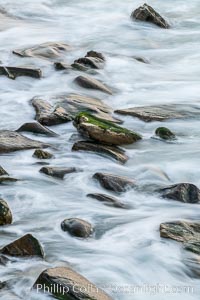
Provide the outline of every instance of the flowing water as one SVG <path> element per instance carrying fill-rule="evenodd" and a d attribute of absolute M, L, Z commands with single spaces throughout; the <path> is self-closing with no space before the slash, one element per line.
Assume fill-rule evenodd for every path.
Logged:
<path fill-rule="evenodd" d="M 17 183 L 7 186 L 1 186 L 0 196 L 7 201 L 12 210 L 14 218 L 13 224 L 0 229 L 1 242 L 2 246 L 27 233 L 31 233 L 41 241 L 46 255 L 44 261 L 35 259 L 27 260 L 19 259 L 0 267 L 0 281 L 11 280 L 12 284 L 11 291 L 1 291 L 0 300 L 17 299 L 49 299 L 51 297 L 30 292 L 31 287 L 42 270 L 49 267 L 70 265 L 97 285 L 101 286 L 115 299 L 133 300 L 169 299 L 199 299 L 200 292 L 198 278 L 194 276 L 188 264 L 194 257 L 188 252 L 183 251 L 182 246 L 174 241 L 161 239 L 159 233 L 160 222 L 183 219 L 199 220 L 199 206 L 165 200 L 154 194 L 147 194 L 133 190 L 127 192 L 117 197 L 123 202 L 130 205 L 130 210 L 118 209 L 106 206 L 99 202 L 85 196 L 89 193 L 105 192 L 92 178 L 93 173 L 99 171 L 122 175 L 136 179 L 141 186 L 160 183 L 167 184 L 182 182 L 191 182 L 200 187 L 200 148 L 199 121 L 195 119 L 166 121 L 162 124 L 178 134 L 178 142 L 167 143 L 151 138 L 160 122 L 145 123 L 135 118 L 122 117 L 125 127 L 135 130 L 143 135 L 143 140 L 126 148 L 129 160 L 125 166 L 95 154 L 70 152 L 73 142 L 70 138 L 76 131 L 71 123 L 50 127 L 61 137 L 49 138 L 25 134 L 29 137 L 50 143 L 55 146 L 51 151 L 56 157 L 51 164 L 55 166 L 73 166 L 82 168 L 84 172 L 67 175 L 63 182 L 39 173 L 40 166 L 32 156 L 33 150 L 1 155 L 0 164 L 13 176 L 22 180 Z M 100 0 L 19 0 L 1 0 L 0 5 L 11 15 L 0 18 L 0 59 L 4 64 L 11 65 L 35 64 L 43 69 L 44 77 L 40 80 L 23 77 L 11 80 L 4 76 L 0 78 L 0 128 L 14 130 L 24 123 L 32 121 L 36 115 L 28 100 L 37 95 L 48 97 L 61 93 L 80 93 L 100 98 L 114 109 L 153 104 L 188 103 L 199 105 L 200 51 L 200 4 L 198 0 L 185 1 L 181 0 L 155 1 L 147 1 L 171 21 L 172 29 L 163 30 L 153 26 L 137 22 L 132 22 L 129 17 L 132 11 L 143 2 L 136 0 L 116 1 Z M 34 58 L 21 58 L 12 54 L 13 49 L 49 41 L 63 41 L 73 46 L 73 51 L 66 55 L 66 60 L 70 63 L 92 49 L 105 53 L 107 61 L 106 68 L 95 77 L 101 79 L 115 90 L 114 96 L 106 96 L 98 92 L 88 92 L 76 86 L 72 81 L 80 72 L 56 72 L 51 64 L 43 60 Z M 79 217 L 91 222 L 96 228 L 95 236 L 87 240 L 76 239 L 61 231 L 60 222 L 67 217 Z M 155 284 L 165 285 L 174 289 L 174 293 L 164 292 L 156 293 Z M 143 64 L 130 57 L 141 56 L 149 60 L 151 64 Z M 189 286 L 194 289 L 189 293 L 184 293 L 184 286 Z M 134 286 L 140 286 L 144 290 L 134 292 Z M 176 292 L 176 286 L 180 287 L 181 293 Z M 162 173 L 168 174 L 170 182 Z"/>

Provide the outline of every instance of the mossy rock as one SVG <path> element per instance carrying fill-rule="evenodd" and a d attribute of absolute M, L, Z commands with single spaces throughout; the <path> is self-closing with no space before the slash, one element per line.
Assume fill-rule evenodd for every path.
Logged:
<path fill-rule="evenodd" d="M 5 201 L 1 199 L 0 200 L 0 226 L 10 224 L 12 223 L 12 214 L 10 209 L 6 201 Z"/>
<path fill-rule="evenodd" d="M 86 112 L 80 112 L 75 118 L 74 122 L 74 126 L 76 127 L 80 134 L 81 134 L 85 137 L 99 142 L 105 144 L 112 145 L 116 145 L 131 144 L 141 139 L 142 137 L 138 134 L 125 128 L 121 127 L 117 125 L 112 122 L 106 121 L 92 115 Z"/>
<path fill-rule="evenodd" d="M 162 139 L 167 140 L 172 140 L 176 138 L 175 134 L 168 129 L 169 128 L 164 127 L 160 127 L 158 128 L 157 128 L 155 132 L 156 136 L 158 136 Z"/>
<path fill-rule="evenodd" d="M 53 158 L 53 155 L 50 153 L 46 151 L 39 149 L 38 149 L 33 153 L 33 157 L 40 159 L 49 159 Z"/>

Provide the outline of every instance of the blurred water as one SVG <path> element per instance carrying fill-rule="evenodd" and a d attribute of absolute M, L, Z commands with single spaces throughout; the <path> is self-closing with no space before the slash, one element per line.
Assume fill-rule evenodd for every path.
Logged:
<path fill-rule="evenodd" d="M 125 126 L 142 134 L 144 140 L 126 148 L 130 159 L 126 165 L 122 166 L 105 158 L 86 153 L 71 153 L 72 142 L 69 137 L 77 131 L 70 123 L 50 128 L 60 134 L 60 138 L 46 138 L 26 135 L 50 143 L 58 147 L 52 151 L 56 157 L 51 164 L 57 166 L 79 166 L 85 171 L 67 176 L 63 182 L 43 175 L 38 172 L 40 167 L 32 156 L 33 151 L 12 153 L 0 156 L 0 164 L 13 176 L 23 180 L 18 183 L 8 186 L 1 186 L 0 196 L 8 201 L 14 216 L 14 224 L 0 229 L 1 242 L 2 246 L 28 232 L 32 233 L 41 241 L 46 253 L 45 261 L 31 260 L 20 260 L 0 267 L 0 280 L 12 279 L 13 283 L 12 291 L 18 299 L 51 299 L 42 295 L 36 295 L 30 291 L 32 285 L 42 270 L 51 266 L 71 264 L 74 268 L 93 282 L 101 286 L 108 284 L 115 286 L 154 285 L 184 286 L 188 285 L 194 287 L 194 293 L 187 294 L 181 293 L 128 293 L 107 289 L 114 299 L 132 300 L 171 299 L 199 299 L 198 279 L 193 276 L 187 264 L 191 256 L 183 251 L 180 245 L 171 241 L 161 239 L 159 235 L 159 226 L 161 222 L 179 219 L 199 220 L 199 206 L 183 204 L 160 199 L 157 195 L 150 195 L 132 190 L 118 197 L 123 202 L 131 205 L 131 210 L 121 210 L 105 206 L 85 196 L 90 192 L 104 192 L 97 183 L 93 181 L 92 176 L 96 171 L 104 171 L 135 178 L 141 186 L 161 182 L 168 185 L 167 179 L 160 175 L 160 169 L 170 177 L 170 183 L 191 182 L 200 187 L 199 154 L 200 145 L 199 120 L 175 120 L 162 123 L 180 136 L 177 143 L 165 143 L 151 138 L 159 122 L 147 124 L 131 117 L 122 117 Z M 172 25 L 172 29 L 164 30 L 148 25 L 130 21 L 130 13 L 143 2 L 136 0 L 132 1 L 84 0 L 33 0 L 1 0 L 0 4 L 10 15 L 0 17 L 0 60 L 7 65 L 35 64 L 44 70 L 44 78 L 38 80 L 22 77 L 12 81 L 5 77 L 0 77 L 1 92 L 0 97 L 1 116 L 0 123 L 1 129 L 16 129 L 25 122 L 33 120 L 36 113 L 28 101 L 34 96 L 41 95 L 51 97 L 59 93 L 82 93 L 86 92 L 73 85 L 73 80 L 80 72 L 63 73 L 54 71 L 53 66 L 44 60 L 28 58 L 23 59 L 12 54 L 13 49 L 50 41 L 60 41 L 68 43 L 73 46 L 73 51 L 66 55 L 66 61 L 71 62 L 91 49 L 106 53 L 107 67 L 96 76 L 108 84 L 117 92 L 112 96 L 106 96 L 97 92 L 86 93 L 100 98 L 114 109 L 142 105 L 176 103 L 198 103 L 200 91 L 199 79 L 200 73 L 200 22 L 199 18 L 200 4 L 197 0 L 185 1 L 181 0 L 155 1 L 148 1 L 168 19 Z M 66 217 L 79 217 L 90 221 L 96 228 L 96 237 L 84 241 L 75 239 L 60 230 L 60 222 Z M 143 64 L 130 57 L 141 56 L 147 58 L 152 64 Z M 2 300 L 12 299 L 10 292 L 2 291 L 0 296 Z"/>

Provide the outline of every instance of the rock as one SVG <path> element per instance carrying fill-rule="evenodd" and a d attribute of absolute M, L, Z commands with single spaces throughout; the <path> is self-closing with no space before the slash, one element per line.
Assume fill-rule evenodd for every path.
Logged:
<path fill-rule="evenodd" d="M 37 289 L 37 292 L 45 292 L 48 287 L 50 288 L 50 293 L 54 295 L 55 298 L 62 300 L 75 300 L 73 299 L 80 300 L 113 300 L 106 293 L 94 285 L 90 282 L 84 277 L 68 267 L 58 267 L 49 269 L 43 271 L 35 283 L 33 288 Z M 53 289 L 50 287 L 58 287 L 58 289 L 54 288 Z"/>
<path fill-rule="evenodd" d="M 5 255 L 17 257 L 25 257 L 38 256 L 42 258 L 44 257 L 44 253 L 42 247 L 37 239 L 30 234 L 26 234 L 26 235 L 22 237 L 7 245 L 0 250 L 1 253 Z"/>
<path fill-rule="evenodd" d="M 133 117 L 136 117 L 146 122 L 157 121 L 164 121 L 170 119 L 182 119 L 200 117 L 200 109 L 198 106 L 179 104 L 171 104 L 169 105 L 147 106 L 140 107 L 136 107 L 125 109 L 120 109 L 115 111 L 116 113 L 124 115 L 129 115 Z"/>
<path fill-rule="evenodd" d="M 35 151 L 33 155 L 33 157 L 40 159 L 50 159 L 54 157 L 52 154 L 46 151 L 39 149 L 35 150 Z"/>
<path fill-rule="evenodd" d="M 0 176 L 6 175 L 10 175 L 3 169 L 4 168 L 0 166 Z"/>
<path fill-rule="evenodd" d="M 16 182 L 19 180 L 8 176 L 1 176 L 0 179 L 0 184 L 3 184 Z"/>
<path fill-rule="evenodd" d="M 17 131 L 18 132 L 30 132 L 38 134 L 40 134 L 52 137 L 58 136 L 59 135 L 54 132 L 50 130 L 46 127 L 37 122 L 29 122 L 31 123 L 26 123 L 21 126 Z"/>
<path fill-rule="evenodd" d="M 150 6 L 146 4 L 142 5 L 144 6 L 141 6 L 137 9 L 131 14 L 131 18 L 141 21 L 149 22 L 154 24 L 162 28 L 163 28 L 167 29 L 171 27 L 170 26 L 166 20 L 161 16 Z"/>
<path fill-rule="evenodd" d="M 200 201 L 200 191 L 195 185 L 188 183 L 182 183 L 174 185 L 165 188 L 159 189 L 159 193 L 160 191 L 162 195 L 162 197 L 167 198 L 178 201 L 186 203 L 199 203 Z"/>
<path fill-rule="evenodd" d="M 81 65 L 86 68 L 99 69 L 103 69 L 105 64 L 105 59 L 103 55 L 102 54 L 95 51 L 89 51 L 86 55 L 86 56 L 77 60 L 75 60 L 73 66 L 77 64 L 80 65 Z"/>
<path fill-rule="evenodd" d="M 89 194 L 86 196 L 97 200 L 104 203 L 105 205 L 115 207 L 115 208 L 119 208 L 126 209 L 127 207 L 126 205 L 121 202 L 117 199 L 113 197 L 103 194 L 93 193 L 94 194 Z"/>
<path fill-rule="evenodd" d="M 40 170 L 40 172 L 50 176 L 55 177 L 62 179 L 64 178 L 66 174 L 68 174 L 73 173 L 78 171 L 79 170 L 73 167 L 66 168 L 64 167 L 42 167 Z"/>
<path fill-rule="evenodd" d="M 0 75 L 4 75 L 11 79 L 15 79 L 20 76 L 26 76 L 34 78 L 41 78 L 42 76 L 42 71 L 39 69 L 28 67 L 16 67 L 4 66 L 0 66 Z"/>
<path fill-rule="evenodd" d="M 12 222 L 12 214 L 10 209 L 6 201 L 5 201 L 1 199 L 0 200 L 0 226 L 5 225 L 11 224 Z"/>
<path fill-rule="evenodd" d="M 62 62 L 58 62 L 54 63 L 54 65 L 55 69 L 59 71 L 64 70 L 72 70 L 73 69 L 72 66 L 66 63 Z"/>
<path fill-rule="evenodd" d="M 38 98 L 34 98 L 31 102 L 36 111 L 36 120 L 40 123 L 44 125 L 49 126 L 56 125 L 64 123 L 71 121 L 71 117 L 69 115 L 65 110 L 65 109 L 61 107 L 57 107 L 55 108 L 46 101 L 43 100 Z"/>
<path fill-rule="evenodd" d="M 94 180 L 95 179 L 98 180 L 102 187 L 108 190 L 121 193 L 127 191 L 127 190 L 136 186 L 136 182 L 133 180 L 129 179 L 129 178 L 111 174 L 105 173 L 97 173 L 93 175 Z"/>
<path fill-rule="evenodd" d="M 164 127 L 160 127 L 156 129 L 155 134 L 162 139 L 167 140 L 172 140 L 176 138 L 175 134 L 168 129 L 169 128 Z"/>
<path fill-rule="evenodd" d="M 150 64 L 149 60 L 145 58 L 137 56 L 133 56 L 133 58 L 139 62 L 147 64 Z"/>
<path fill-rule="evenodd" d="M 111 116 L 112 110 L 112 108 L 107 105 L 100 100 L 98 99 L 76 94 L 71 94 L 66 96 L 60 97 L 61 101 L 56 105 L 60 106 L 65 109 L 68 114 L 74 119 L 77 114 L 84 111 L 101 118 L 102 119 L 116 123 L 122 123 L 122 121 Z"/>
<path fill-rule="evenodd" d="M 78 132 L 86 138 L 88 138 L 104 144 L 112 145 L 116 145 L 131 144 L 141 139 L 141 136 L 138 134 L 125 128 L 118 126 L 115 124 L 111 122 L 103 120 L 83 111 L 82 113 L 78 114 L 75 119 L 73 124 L 77 128 Z"/>
<path fill-rule="evenodd" d="M 76 76 L 75 82 L 80 86 L 87 89 L 99 90 L 99 91 L 112 95 L 112 91 L 105 85 L 101 82 L 91 77 L 87 76 L 78 76 L 77 78 Z"/>
<path fill-rule="evenodd" d="M 186 250 L 187 250 L 196 254 L 200 255 L 200 240 L 196 241 L 190 241 L 184 244 L 185 251 Z"/>
<path fill-rule="evenodd" d="M 44 59 L 52 60 L 57 59 L 65 55 L 65 53 L 71 50 L 71 47 L 67 44 L 63 43 L 59 43 L 55 42 L 56 43 L 45 43 L 38 45 L 37 45 L 23 49 L 14 50 L 13 53 L 22 57 L 36 57 Z"/>
<path fill-rule="evenodd" d="M 42 148 L 49 147 L 49 145 L 35 140 L 30 139 L 14 131 L 4 130 L 0 130 L 0 153 L 6 153 L 20 150 L 24 150 L 38 148 Z"/>
<path fill-rule="evenodd" d="M 79 141 L 75 143 L 72 148 L 72 151 L 84 151 L 93 152 L 99 154 L 105 155 L 114 159 L 122 163 L 123 164 L 127 162 L 128 158 L 129 157 L 125 155 L 125 151 L 117 147 L 105 145 L 97 144 L 93 142 L 87 141 Z"/>
<path fill-rule="evenodd" d="M 76 218 L 72 218 L 68 219 L 65 219 L 61 224 L 61 226 L 62 230 L 68 232 L 70 235 L 81 238 L 88 238 L 93 232 L 93 230 L 92 225 L 84 220 Z"/>

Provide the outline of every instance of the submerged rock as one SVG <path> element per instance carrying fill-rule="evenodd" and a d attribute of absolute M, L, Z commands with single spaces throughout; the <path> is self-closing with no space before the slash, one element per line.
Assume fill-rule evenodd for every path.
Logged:
<path fill-rule="evenodd" d="M 139 62 L 147 64 L 150 64 L 150 61 L 147 59 L 143 57 L 135 56 L 132 57 Z"/>
<path fill-rule="evenodd" d="M 64 70 L 72 70 L 73 69 L 72 66 L 64 62 L 58 62 L 54 63 L 54 65 L 55 69 L 59 71 Z"/>
<path fill-rule="evenodd" d="M 35 140 L 30 139 L 14 131 L 4 130 L 0 130 L 0 153 L 4 153 L 16 151 L 20 150 L 24 150 L 38 148 L 42 148 L 49 147 L 49 145 Z"/>
<path fill-rule="evenodd" d="M 93 142 L 87 141 L 79 141 L 75 143 L 72 148 L 72 151 L 84 151 L 93 152 L 99 154 L 105 155 L 122 163 L 126 163 L 128 159 L 128 156 L 125 155 L 125 151 L 117 147 L 105 145 L 97 144 Z"/>
<path fill-rule="evenodd" d="M 88 222 L 84 220 L 77 218 L 71 218 L 69 219 L 65 219 L 61 224 L 61 226 L 62 230 L 68 232 L 70 235 L 81 238 L 88 238 L 93 233 L 93 229 L 92 225 Z"/>
<path fill-rule="evenodd" d="M 96 141 L 102 143 L 110 145 L 116 145 L 131 144 L 141 139 L 141 136 L 138 134 L 125 128 L 123 128 L 111 122 L 103 120 L 92 115 L 84 112 L 83 112 L 79 114 L 78 114 L 75 119 L 74 121 L 74 125 L 77 129 L 79 133 L 83 135 L 85 137 Z"/>
<path fill-rule="evenodd" d="M 31 102 L 36 111 L 36 120 L 40 123 L 44 125 L 49 126 L 56 125 L 68 122 L 72 120 L 68 113 L 65 110 L 65 109 L 59 106 L 54 108 L 51 104 L 44 100 L 38 98 L 34 98 Z"/>
<path fill-rule="evenodd" d="M 127 207 L 127 206 L 114 197 L 109 196 L 104 194 L 92 193 L 94 194 L 88 194 L 87 197 L 92 198 L 104 203 L 105 205 L 110 206 L 117 208 L 119 208 L 126 209 Z"/>
<path fill-rule="evenodd" d="M 98 69 L 103 69 L 105 64 L 105 59 L 103 55 L 102 54 L 95 51 L 89 51 L 86 55 L 85 57 L 79 58 L 79 59 L 74 61 L 73 67 L 76 67 L 77 64 L 83 66 L 84 69 L 84 66 L 87 70 L 87 68 Z"/>
<path fill-rule="evenodd" d="M 12 222 L 12 213 L 6 201 L 5 201 L 1 199 L 0 200 L 0 226 L 5 225 L 11 224 Z"/>
<path fill-rule="evenodd" d="M 4 167 L 0 166 L 0 176 L 6 175 L 10 175 L 2 168 Z"/>
<path fill-rule="evenodd" d="M 200 201 L 200 191 L 195 185 L 188 183 L 181 183 L 179 184 L 173 185 L 165 188 L 159 189 L 159 193 L 160 191 L 162 195 L 162 197 L 171 199 L 186 203 L 199 203 Z"/>
<path fill-rule="evenodd" d="M 44 253 L 42 247 L 37 239 L 30 234 L 26 234 L 26 235 L 22 237 L 7 245 L 0 250 L 0 254 L 1 253 L 5 255 L 17 257 L 25 257 L 38 256 L 42 258 L 44 257 Z"/>
<path fill-rule="evenodd" d="M 160 137 L 161 139 L 168 140 L 172 140 L 176 138 L 175 134 L 168 129 L 169 128 L 164 127 L 160 127 L 158 128 L 157 128 L 155 132 L 156 136 Z"/>
<path fill-rule="evenodd" d="M 167 105 L 149 106 L 136 107 L 125 109 L 120 109 L 115 111 L 116 113 L 124 115 L 129 115 L 133 117 L 136 117 L 146 122 L 157 121 L 164 121 L 170 119 L 182 119 L 200 117 L 200 107 L 191 105 L 177 104 L 171 104 Z"/>
<path fill-rule="evenodd" d="M 62 179 L 64 178 L 66 174 L 75 173 L 73 172 L 77 172 L 80 171 L 76 168 L 72 167 L 67 168 L 63 167 L 42 167 L 40 170 L 40 172 L 50 176 L 55 177 Z"/>
<path fill-rule="evenodd" d="M 1 176 L 0 179 L 0 184 L 4 184 L 16 182 L 18 181 L 18 179 L 7 176 Z"/>
<path fill-rule="evenodd" d="M 39 149 L 35 150 L 35 151 L 33 155 L 33 157 L 40 159 L 50 159 L 54 157 L 52 154 L 46 151 Z"/>
<path fill-rule="evenodd" d="M 166 20 L 150 6 L 146 4 L 142 5 L 144 6 L 141 6 L 134 11 L 131 15 L 131 18 L 141 21 L 149 22 L 154 24 L 162 28 L 163 28 L 167 29 L 171 27 L 170 26 Z"/>
<path fill-rule="evenodd" d="M 42 76 L 42 71 L 39 69 L 28 67 L 16 67 L 4 66 L 0 66 L 0 75 L 4 75 L 11 79 L 15 79 L 20 76 L 26 76 L 34 78 L 41 78 Z"/>
<path fill-rule="evenodd" d="M 88 76 L 78 76 L 75 80 L 76 83 L 80 86 L 87 89 L 91 89 L 98 90 L 105 93 L 112 95 L 112 91 L 106 85 L 101 82 L 100 81 Z"/>
<path fill-rule="evenodd" d="M 37 122 L 30 122 L 28 123 L 23 124 L 20 128 L 15 131 L 20 132 L 30 132 L 38 134 L 40 134 L 52 137 L 58 136 L 59 135 L 54 132 L 50 130 L 46 127 Z"/>
<path fill-rule="evenodd" d="M 116 175 L 105 173 L 97 173 L 93 175 L 94 180 L 95 179 L 98 180 L 102 187 L 108 190 L 114 191 L 115 192 L 119 192 L 119 193 L 127 191 L 127 190 L 136 186 L 136 182 L 126 177 Z"/>
<path fill-rule="evenodd" d="M 56 267 L 58 268 L 53 268 L 43 271 L 35 283 L 34 288 L 44 293 L 49 286 L 50 292 L 56 298 L 60 300 L 75 300 L 73 299 L 80 300 L 113 300 L 106 293 L 94 285 L 90 282 L 84 277 L 68 267 Z M 59 287 L 53 289 L 50 287 Z"/>
<path fill-rule="evenodd" d="M 18 55 L 22 57 L 37 57 L 39 58 L 52 60 L 53 59 L 58 59 L 58 58 L 63 56 L 65 53 L 71 50 L 71 47 L 67 44 L 63 43 L 51 42 L 47 43 L 44 43 L 30 47 L 27 48 L 14 50 L 13 53 Z"/>

